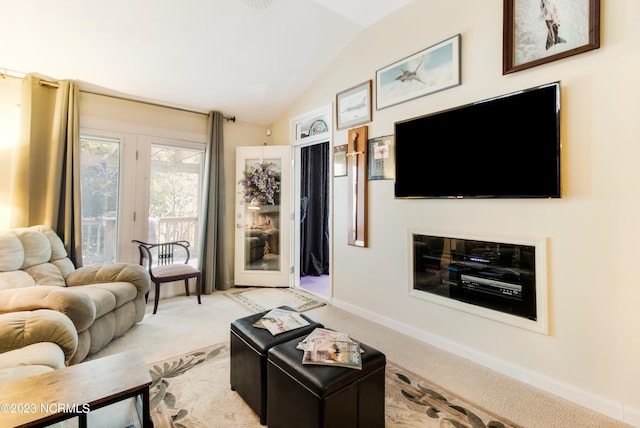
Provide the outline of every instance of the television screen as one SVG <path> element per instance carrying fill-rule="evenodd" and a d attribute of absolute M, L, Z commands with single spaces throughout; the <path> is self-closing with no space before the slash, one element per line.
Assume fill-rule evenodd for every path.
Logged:
<path fill-rule="evenodd" d="M 555 82 L 423 116 L 395 123 L 396 168 L 395 193 L 396 198 L 557 198 L 561 197 L 560 180 L 560 82 Z"/>

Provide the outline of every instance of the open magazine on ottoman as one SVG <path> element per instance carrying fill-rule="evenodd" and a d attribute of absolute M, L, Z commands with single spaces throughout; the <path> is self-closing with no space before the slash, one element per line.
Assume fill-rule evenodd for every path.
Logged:
<path fill-rule="evenodd" d="M 285 332 L 309 325 L 309 322 L 302 317 L 298 312 L 290 310 L 278 308 L 274 308 L 268 312 L 254 324 L 254 327 L 263 328 L 268 330 L 274 336 Z"/>

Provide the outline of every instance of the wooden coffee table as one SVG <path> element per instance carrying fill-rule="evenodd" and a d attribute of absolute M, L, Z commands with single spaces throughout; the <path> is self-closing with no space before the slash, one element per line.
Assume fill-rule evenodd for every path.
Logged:
<path fill-rule="evenodd" d="M 142 402 L 140 418 L 143 427 L 153 427 L 149 406 L 149 387 L 152 382 L 147 364 L 141 354 L 136 352 L 126 352 L 82 363 L 72 366 L 8 383 L 0 389 L 0 427 L 41 427 L 78 416 L 80 427 L 87 427 L 87 414 L 91 411 L 130 398 L 140 396 Z"/>

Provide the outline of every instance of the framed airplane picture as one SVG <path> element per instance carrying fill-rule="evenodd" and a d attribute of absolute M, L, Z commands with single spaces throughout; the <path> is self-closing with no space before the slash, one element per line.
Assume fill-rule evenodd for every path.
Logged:
<path fill-rule="evenodd" d="M 461 81 L 460 72 L 460 33 L 452 37 L 385 67 L 376 72 L 376 109 L 380 110 L 403 102 L 460 85 Z"/>
<path fill-rule="evenodd" d="M 336 101 L 337 129 L 344 129 L 371 122 L 372 118 L 372 106 L 371 101 L 372 81 L 370 80 L 336 94 Z"/>

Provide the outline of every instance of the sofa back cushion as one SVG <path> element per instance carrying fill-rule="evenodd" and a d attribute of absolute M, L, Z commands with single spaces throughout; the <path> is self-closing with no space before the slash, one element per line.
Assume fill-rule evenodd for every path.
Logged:
<path fill-rule="evenodd" d="M 7 289 L 30 287 L 35 286 L 35 279 L 27 273 L 20 270 L 5 272 L 0 272 L 0 290 Z"/>
<path fill-rule="evenodd" d="M 0 234 L 0 272 L 8 272 L 21 269 L 24 261 L 24 252 L 22 244 L 16 236 L 8 231 L 2 231 Z"/>
<path fill-rule="evenodd" d="M 66 286 L 65 279 L 76 268 L 67 256 L 67 253 L 61 240 L 51 228 L 43 226 L 34 226 L 27 228 L 16 228 L 0 233 L 0 289 L 22 287 L 36 284 L 41 285 Z M 9 272 L 14 272 L 19 270 L 31 277 L 34 281 L 29 285 L 29 280 L 16 272 L 11 275 L 5 275 Z"/>
<path fill-rule="evenodd" d="M 37 285 L 57 286 L 64 287 L 66 286 L 66 282 L 59 269 L 51 263 L 44 263 L 24 269 L 24 271 L 32 277 Z"/>
<path fill-rule="evenodd" d="M 66 260 L 70 261 L 67 257 L 68 255 L 63 243 L 59 236 L 51 228 L 44 226 L 40 225 L 31 227 L 30 229 L 37 231 L 43 234 L 48 239 L 50 247 L 51 253 L 49 260 L 53 262 L 59 260 Z"/>
<path fill-rule="evenodd" d="M 51 246 L 46 236 L 41 232 L 28 228 L 19 228 L 11 230 L 20 241 L 23 247 L 24 257 L 22 268 L 24 270 L 33 266 L 34 266 L 49 262 L 51 258 Z"/>

